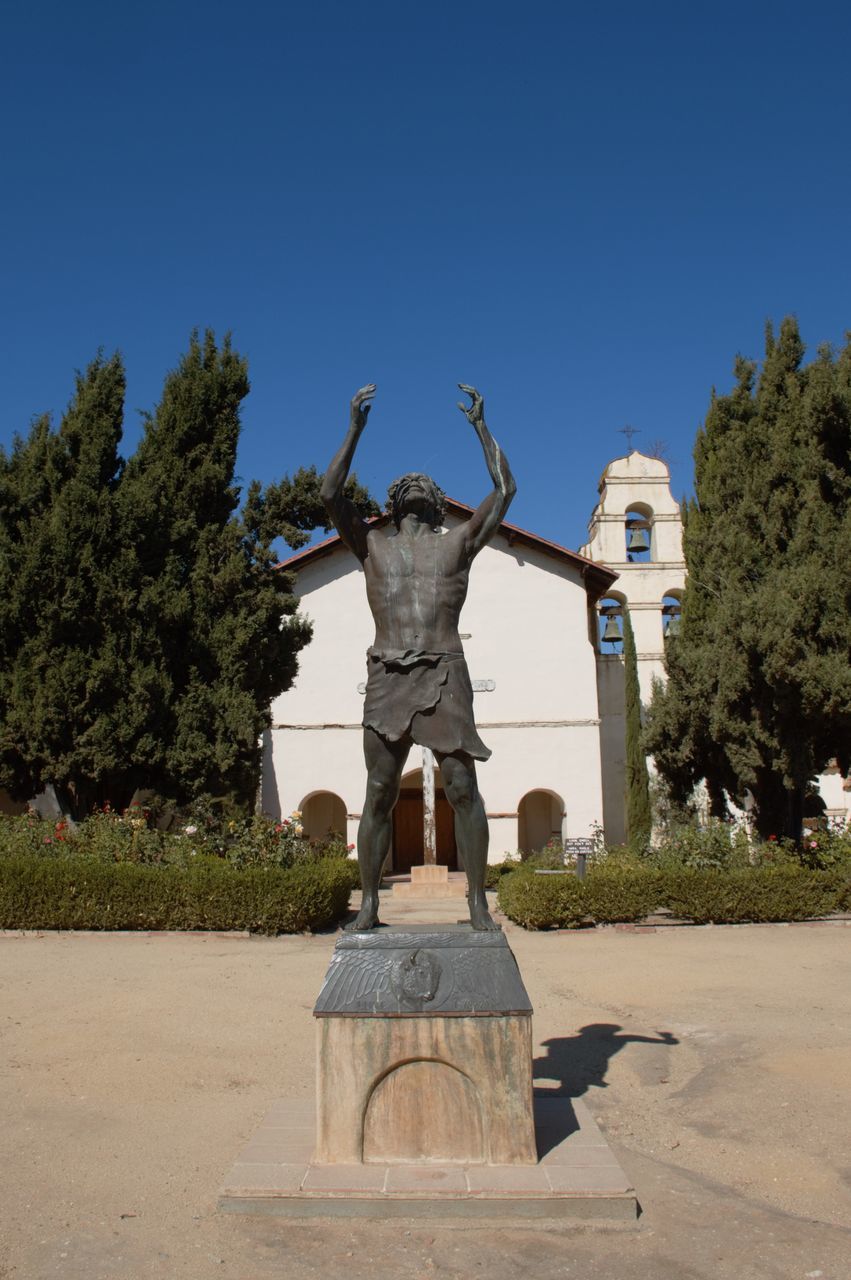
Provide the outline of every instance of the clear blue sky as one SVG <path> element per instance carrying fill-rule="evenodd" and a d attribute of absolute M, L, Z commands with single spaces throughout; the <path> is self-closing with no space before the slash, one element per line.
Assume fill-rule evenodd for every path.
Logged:
<path fill-rule="evenodd" d="M 125 5 L 47 1 L 8 9 L 2 29 L 2 443 L 45 410 L 61 415 L 78 369 L 101 347 L 123 351 L 129 374 L 127 453 L 139 435 L 137 408 L 152 407 L 193 326 L 231 330 L 252 371 L 239 464 L 242 477 L 271 480 L 301 464 L 325 465 L 345 427 L 347 400 L 358 385 L 375 380 L 380 390 L 356 468 L 376 494 L 403 470 L 428 469 L 450 494 L 475 504 L 488 488 L 477 441 L 456 408 L 456 381 L 474 382 L 484 394 L 490 425 L 512 462 L 520 486 L 510 518 L 568 546 L 580 545 L 604 463 L 626 450 L 620 426 L 637 427 L 636 447 L 667 442 L 676 496 L 690 487 L 692 442 L 713 385 L 728 388 L 734 353 L 761 354 L 764 319 L 795 312 L 810 349 L 851 329 L 850 9 L 847 3 L 607 3 L 481 0 L 196 3 L 192 0 Z"/>

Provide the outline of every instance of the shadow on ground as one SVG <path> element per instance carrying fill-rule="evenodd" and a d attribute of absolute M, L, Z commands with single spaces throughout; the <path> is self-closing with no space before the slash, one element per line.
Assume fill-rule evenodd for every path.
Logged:
<path fill-rule="evenodd" d="M 555 1037 L 541 1043 L 546 1053 L 533 1059 L 533 1079 L 558 1082 L 554 1087 L 535 1087 L 535 1099 L 580 1097 L 591 1086 L 606 1088 L 605 1076 L 612 1057 L 628 1044 L 676 1045 L 680 1042 L 669 1032 L 659 1032 L 656 1037 L 623 1033 L 619 1024 L 593 1023 L 580 1028 L 573 1036 Z M 538 1126 L 539 1158 L 568 1137 L 579 1127 L 572 1107 L 566 1106 L 552 1113 L 545 1130 Z"/>
<path fill-rule="evenodd" d="M 533 1059 L 533 1079 L 557 1080 L 556 1088 L 535 1089 L 537 1096 L 560 1096 L 579 1097 L 591 1086 L 606 1088 L 605 1076 L 611 1059 L 626 1045 L 636 1043 L 673 1046 L 680 1042 L 669 1032 L 661 1031 L 655 1037 L 625 1033 L 618 1024 L 592 1023 L 580 1028 L 573 1036 L 555 1037 L 541 1043 L 546 1054 Z"/>

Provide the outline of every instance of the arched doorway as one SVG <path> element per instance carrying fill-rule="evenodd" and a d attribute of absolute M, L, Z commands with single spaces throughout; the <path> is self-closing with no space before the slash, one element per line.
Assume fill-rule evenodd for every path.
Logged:
<path fill-rule="evenodd" d="M 412 866 L 421 865 L 424 859 L 422 769 L 417 769 L 403 776 L 399 798 L 393 814 L 392 865 L 393 874 L 408 874 Z M 459 869 L 454 830 L 454 814 L 443 790 L 439 769 L 435 771 L 435 814 L 437 863 L 453 870 Z"/>
<path fill-rule="evenodd" d="M 301 812 L 301 821 L 306 839 L 313 841 L 323 841 L 333 834 L 346 838 L 346 807 L 342 799 L 334 793 L 322 791 L 310 794 L 302 803 Z"/>
<path fill-rule="evenodd" d="M 562 798 L 552 792 L 544 790 L 534 790 L 523 796 L 518 807 L 518 846 L 524 856 L 543 849 L 550 840 L 561 840 L 563 835 L 564 804 Z"/>

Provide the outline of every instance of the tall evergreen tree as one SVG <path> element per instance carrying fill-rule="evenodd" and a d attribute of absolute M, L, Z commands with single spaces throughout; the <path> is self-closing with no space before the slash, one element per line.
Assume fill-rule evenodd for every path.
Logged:
<path fill-rule="evenodd" d="M 57 433 L 44 418 L 7 454 L 0 452 L 0 635 L 0 785 L 26 799 L 50 782 L 64 790 L 78 816 L 105 799 L 121 808 L 141 786 L 182 802 L 205 793 L 248 806 L 256 791 L 260 768 L 260 735 L 269 722 L 269 705 L 292 681 L 311 627 L 298 613 L 292 578 L 275 568 L 274 539 L 280 535 L 297 547 L 325 517 L 315 469 L 303 469 L 264 490 L 252 484 L 242 514 L 234 474 L 241 405 L 249 387 L 246 364 L 226 340 L 219 347 L 211 333 L 191 339 L 188 352 L 166 380 L 160 404 L 146 420 L 143 440 L 126 468 L 119 458 L 125 374 L 119 357 L 97 359 L 78 380 L 76 395 Z M 349 492 L 365 516 L 378 510 L 354 479 Z"/>
<path fill-rule="evenodd" d="M 625 604 L 623 611 L 623 639 L 625 695 L 626 817 L 627 840 L 630 846 L 638 851 L 646 850 L 651 834 L 652 822 L 648 770 L 643 747 L 641 705 L 635 641 L 629 609 Z"/>
<path fill-rule="evenodd" d="M 310 626 L 299 614 L 289 575 L 273 571 L 272 522 L 244 521 L 238 514 L 239 491 L 234 479 L 241 404 L 249 389 L 246 363 L 226 339 L 220 348 L 209 331 L 202 340 L 193 334 L 187 354 L 167 378 L 160 404 L 146 420 L 144 437 L 126 469 L 119 492 L 123 534 L 120 573 L 134 591 L 129 616 L 129 667 L 134 679 L 128 691 L 135 726 L 129 781 L 183 800 L 205 793 L 246 803 L 256 790 L 260 766 L 259 736 L 268 723 L 270 700 L 291 683 L 297 668 L 297 654 L 310 637 Z M 304 537 L 298 512 L 287 522 L 279 512 L 284 530 L 297 540 Z M 256 485 L 251 491 L 252 507 L 265 506 Z"/>
<path fill-rule="evenodd" d="M 3 546 L 4 578 L 0 649 L 0 783 L 17 796 L 33 795 L 48 780 L 77 800 L 92 798 L 89 782 L 116 766 L 116 748 L 109 729 L 109 712 L 121 695 L 121 678 L 110 641 L 116 586 L 109 569 L 118 531 L 114 497 L 121 466 L 119 455 L 125 379 L 120 357 L 98 357 L 77 380 L 76 393 L 56 434 L 44 417 L 35 424 L 26 442 L 17 440 L 10 457 L 4 459 L 0 540 Z"/>
<path fill-rule="evenodd" d="M 851 583 L 847 570 L 851 531 L 851 339 L 838 357 L 825 348 L 811 365 L 802 365 L 804 349 L 795 321 L 786 319 L 777 338 L 768 327 L 764 363 L 758 379 L 753 363 L 737 360 L 737 384 L 730 396 L 714 397 L 695 447 L 695 498 L 685 513 L 684 552 L 688 570 L 680 635 L 667 643 L 667 685 L 655 689 L 645 742 L 675 796 L 681 799 L 703 778 L 707 783 L 714 813 L 723 814 L 727 795 L 742 804 L 747 789 L 754 798 L 757 831 L 799 839 L 806 784 L 834 757 L 847 769 L 851 750 Z"/>

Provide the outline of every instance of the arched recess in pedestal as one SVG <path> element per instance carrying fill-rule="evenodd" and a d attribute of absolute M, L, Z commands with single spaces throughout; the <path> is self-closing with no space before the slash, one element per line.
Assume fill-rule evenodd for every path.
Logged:
<path fill-rule="evenodd" d="M 479 1093 L 473 1082 L 462 1071 L 442 1061 L 429 1059 L 406 1062 L 394 1068 L 380 1079 L 368 1099 L 364 1118 L 363 1145 L 363 1162 L 399 1163 L 442 1162 L 485 1163 L 485 1134 Z"/>

